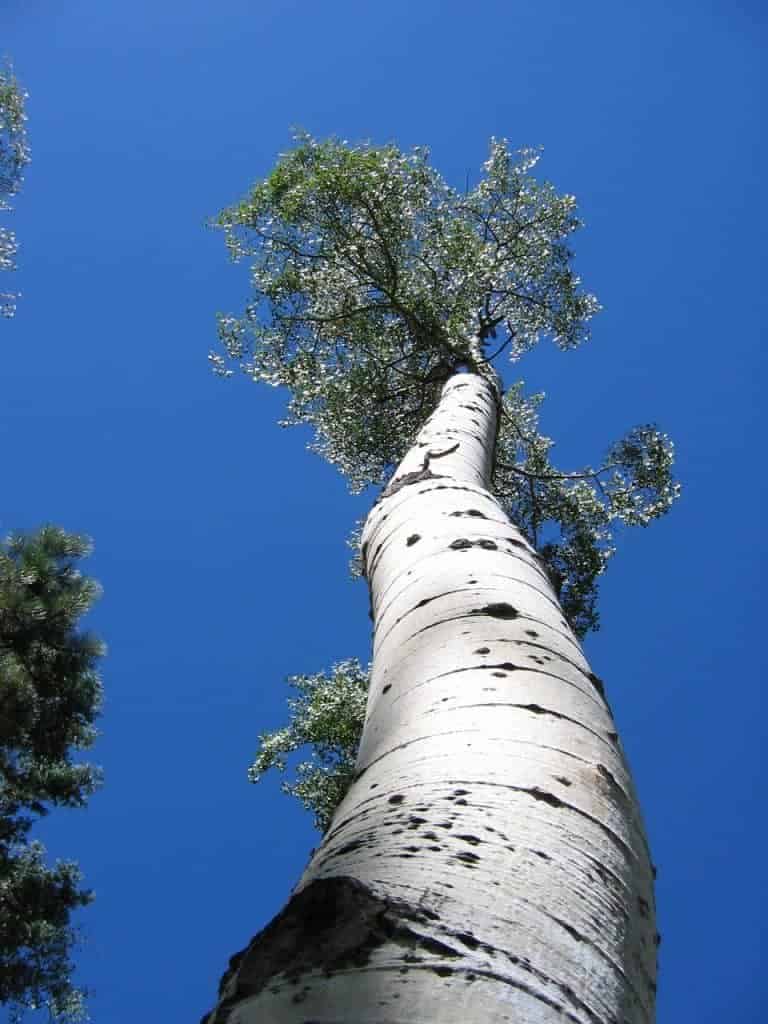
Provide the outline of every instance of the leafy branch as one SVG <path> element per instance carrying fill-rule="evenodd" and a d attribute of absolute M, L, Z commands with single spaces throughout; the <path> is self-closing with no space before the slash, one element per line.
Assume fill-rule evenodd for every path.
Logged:
<path fill-rule="evenodd" d="M 21 187 L 23 172 L 30 159 L 26 131 L 25 94 L 10 69 L 0 67 L 0 213 L 11 210 L 9 199 L 17 193 Z M 0 228 L 0 271 L 14 271 L 17 246 L 15 234 L 8 229 Z M 15 294 L 0 292 L 0 315 L 11 318 L 15 312 Z"/>

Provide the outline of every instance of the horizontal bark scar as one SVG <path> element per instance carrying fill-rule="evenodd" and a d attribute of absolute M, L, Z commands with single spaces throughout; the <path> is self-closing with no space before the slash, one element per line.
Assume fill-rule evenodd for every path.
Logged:
<path fill-rule="evenodd" d="M 475 610 L 470 614 L 479 615 L 487 615 L 496 618 L 507 620 L 517 619 L 519 613 L 513 606 L 506 602 L 494 602 Z"/>
<path fill-rule="evenodd" d="M 431 460 L 443 457 L 453 453 L 459 448 L 461 442 L 457 442 L 451 447 L 441 452 L 426 451 L 421 469 L 404 474 L 393 480 L 377 499 L 377 503 L 395 494 L 404 487 L 426 480 L 444 478 L 444 474 L 437 474 L 432 472 L 429 466 Z"/>
<path fill-rule="evenodd" d="M 392 496 L 405 487 L 419 482 L 431 479 L 442 479 L 445 475 L 432 473 L 428 467 L 421 470 L 407 473 L 396 479 L 384 490 L 377 500 L 379 502 L 387 498 Z"/>
<path fill-rule="evenodd" d="M 455 511 L 449 514 L 450 517 L 461 517 L 465 516 L 474 518 L 478 518 L 488 520 L 489 517 L 479 510 L 473 509 L 469 509 L 467 510 L 463 510 Z"/>
<path fill-rule="evenodd" d="M 449 545 L 449 548 L 455 550 L 465 550 L 474 547 L 478 547 L 485 550 L 498 550 L 498 546 L 494 540 L 483 538 L 473 541 L 466 538 L 458 538 Z"/>

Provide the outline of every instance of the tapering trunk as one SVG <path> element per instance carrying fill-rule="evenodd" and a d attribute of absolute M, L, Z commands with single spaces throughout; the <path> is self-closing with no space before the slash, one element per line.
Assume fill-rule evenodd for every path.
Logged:
<path fill-rule="evenodd" d="M 496 425 L 494 390 L 482 376 L 463 372 L 448 380 L 440 403 L 369 517 L 364 532 L 364 558 L 375 622 L 374 659 L 367 717 L 356 778 L 286 907 L 233 961 L 208 1024 L 462 1024 L 477 1022 L 524 1024 L 646 1024 L 653 1020 L 656 953 L 652 869 L 634 791 L 600 680 L 591 672 L 534 549 L 508 520 L 488 488 Z"/>

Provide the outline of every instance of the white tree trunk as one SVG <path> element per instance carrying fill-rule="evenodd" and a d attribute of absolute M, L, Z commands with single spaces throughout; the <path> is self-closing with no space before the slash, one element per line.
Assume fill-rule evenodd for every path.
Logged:
<path fill-rule="evenodd" d="M 538 556 L 488 491 L 496 424 L 496 401 L 490 384 L 469 372 L 449 379 L 441 401 L 366 522 L 363 551 L 375 622 L 374 658 L 367 718 L 354 782 L 285 909 L 233 960 L 207 1024 L 497 1024 L 648 1024 L 653 1020 L 656 954 L 652 869 L 636 798 L 603 690 L 566 622 Z"/>

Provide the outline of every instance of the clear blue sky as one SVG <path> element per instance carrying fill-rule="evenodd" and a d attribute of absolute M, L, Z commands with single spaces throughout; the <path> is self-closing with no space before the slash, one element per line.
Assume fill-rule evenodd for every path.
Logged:
<path fill-rule="evenodd" d="M 136 0 L 2 0 L 0 42 L 28 90 L 33 161 L 9 224 L 21 239 L 18 316 L 0 324 L 2 387 L 0 532 L 52 521 L 93 536 L 97 548 L 89 567 L 105 588 L 91 623 L 111 648 L 103 669 L 107 700 L 95 759 L 105 767 L 106 785 L 86 811 L 57 813 L 43 831 L 52 855 L 79 859 L 98 901 L 81 916 L 86 940 L 79 959 L 96 1024 L 195 1022 L 210 1007 L 225 961 L 281 907 L 316 841 L 309 819 L 269 782 L 252 788 L 245 777 L 258 732 L 283 720 L 286 676 L 369 651 L 364 587 L 347 580 L 345 536 L 366 503 L 349 498 L 335 472 L 304 451 L 305 436 L 276 428 L 284 398 L 243 379 L 219 382 L 206 369 L 216 310 L 238 310 L 246 292 L 245 272 L 228 265 L 222 239 L 203 223 L 267 170 L 297 124 L 316 134 L 430 145 L 435 162 L 456 185 L 478 172 L 491 134 L 546 147 L 540 173 L 578 197 L 587 228 L 575 238 L 578 271 L 604 304 L 589 346 L 567 356 L 544 347 L 519 367 L 531 387 L 548 391 L 542 429 L 558 439 L 562 462 L 595 462 L 606 445 L 634 424 L 655 420 L 676 439 L 684 497 L 667 520 L 624 541 L 603 585 L 603 630 L 587 643 L 596 672 L 604 677 L 634 769 L 658 866 L 661 948 L 659 1024 L 757 1022 L 766 994 L 758 943 L 765 864 L 764 580 L 765 492 L 759 404 L 765 383 L 765 143 L 759 125 L 766 18 L 757 0 L 421 2 Z"/>

